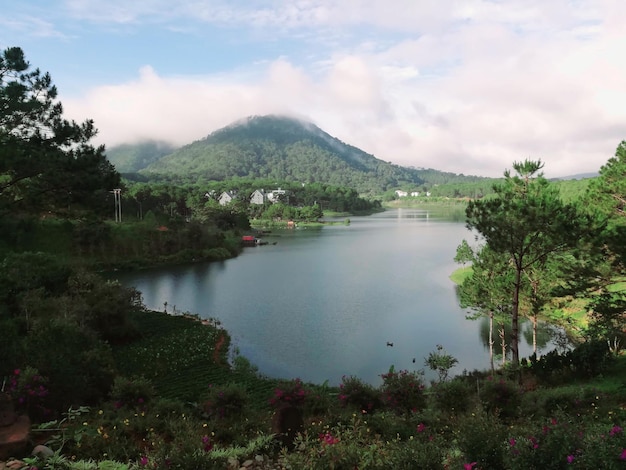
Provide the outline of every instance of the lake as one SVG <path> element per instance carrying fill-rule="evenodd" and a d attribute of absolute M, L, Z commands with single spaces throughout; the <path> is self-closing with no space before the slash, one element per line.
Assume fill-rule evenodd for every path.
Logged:
<path fill-rule="evenodd" d="M 458 245 L 465 239 L 472 244 L 473 236 L 464 225 L 463 208 L 395 209 L 365 217 L 350 217 L 351 224 L 275 231 L 265 237 L 269 245 L 246 248 L 239 257 L 222 262 L 195 264 L 116 274 L 122 284 L 135 287 L 142 292 L 145 305 L 151 309 L 172 311 L 197 313 L 203 318 L 218 318 L 232 337 L 233 345 L 265 375 L 283 378 L 299 378 L 316 383 L 340 384 L 343 375 L 354 375 L 373 385 L 381 384 L 380 374 L 387 372 L 391 364 L 397 369 L 424 369 L 424 359 L 440 344 L 460 362 L 451 373 L 489 368 L 489 356 L 485 338 L 485 320 L 466 320 L 466 312 L 459 307 L 455 287 L 448 277 L 458 267 L 453 260 Z M 533 351 L 521 333 L 520 357 L 526 357 Z M 544 339 L 542 351 L 547 352 L 555 347 L 549 339 Z M 434 374 L 428 371 L 426 378 L 434 378 Z"/>

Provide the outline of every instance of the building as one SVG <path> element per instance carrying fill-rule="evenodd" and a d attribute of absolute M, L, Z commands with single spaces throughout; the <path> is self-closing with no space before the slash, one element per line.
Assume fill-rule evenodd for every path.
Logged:
<path fill-rule="evenodd" d="M 266 192 L 262 189 L 256 189 L 249 198 L 250 204 L 262 205 L 268 201 L 268 196 Z"/>
<path fill-rule="evenodd" d="M 228 204 L 234 200 L 235 198 L 235 193 L 232 191 L 225 191 L 220 194 L 218 201 L 220 205 L 224 205 Z"/>

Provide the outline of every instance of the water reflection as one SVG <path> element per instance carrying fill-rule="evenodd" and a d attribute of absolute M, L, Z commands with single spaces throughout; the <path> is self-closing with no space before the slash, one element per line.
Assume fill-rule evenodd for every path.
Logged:
<path fill-rule="evenodd" d="M 217 318 L 232 336 L 232 343 L 265 375 L 288 378 L 298 377 L 311 382 L 339 384 L 343 375 L 355 375 L 376 386 L 381 382 L 380 375 L 394 365 L 396 369 L 421 370 L 428 355 L 440 343 L 461 362 L 451 373 L 489 367 L 489 357 L 481 341 L 480 322 L 465 320 L 466 311 L 460 307 L 449 275 L 458 267 L 453 260 L 458 245 L 471 235 L 463 224 L 454 221 L 462 209 L 436 211 L 427 208 L 392 210 L 365 217 L 351 217 L 351 225 L 329 225 L 322 228 L 274 231 L 265 238 L 278 243 L 259 247 L 246 248 L 241 256 L 224 262 L 163 268 L 133 273 L 116 273 L 123 284 L 133 286 L 143 293 L 146 306 L 161 311 L 165 302 L 181 311 L 197 312 L 202 318 Z M 520 355 L 531 355 L 520 348 Z"/>

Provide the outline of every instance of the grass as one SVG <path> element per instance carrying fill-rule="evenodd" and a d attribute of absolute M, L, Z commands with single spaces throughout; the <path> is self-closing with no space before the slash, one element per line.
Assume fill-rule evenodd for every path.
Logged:
<path fill-rule="evenodd" d="M 462 284 L 465 280 L 471 276 L 473 271 L 471 266 L 468 266 L 457 269 L 449 277 L 454 283 L 458 285 Z"/>

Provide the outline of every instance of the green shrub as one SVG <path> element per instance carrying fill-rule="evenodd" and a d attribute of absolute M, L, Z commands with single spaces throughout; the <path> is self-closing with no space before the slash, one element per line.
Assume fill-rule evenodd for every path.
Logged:
<path fill-rule="evenodd" d="M 506 468 L 504 464 L 506 435 L 507 429 L 493 414 L 480 412 L 479 413 L 463 416 L 459 421 L 457 427 L 457 442 L 465 462 L 476 462 L 477 468 L 484 469 L 499 469 Z"/>
<path fill-rule="evenodd" d="M 145 408 L 148 403 L 155 397 L 156 393 L 153 385 L 151 381 L 143 377 L 128 378 L 121 376 L 117 376 L 114 380 L 110 394 L 110 398 L 114 403 L 117 408 L 125 407 L 133 409 L 138 408 Z"/>
<path fill-rule="evenodd" d="M 424 386 L 421 373 L 404 370 L 397 372 L 391 369 L 388 373 L 382 374 L 383 384 L 381 388 L 383 403 L 389 408 L 398 413 L 404 413 L 409 414 L 420 410 L 424 408 L 426 403 L 426 399 L 424 391 Z"/>
<path fill-rule="evenodd" d="M 273 397 L 269 401 L 270 405 L 277 407 L 281 406 L 285 404 L 295 406 L 300 406 L 304 404 L 308 391 L 305 389 L 301 379 L 297 378 L 291 381 L 284 381 L 280 383 L 278 387 L 275 388 Z"/>
<path fill-rule="evenodd" d="M 5 390 L 11 398 L 14 404 L 16 411 L 27 414 L 33 422 L 39 422 L 50 417 L 51 412 L 48 406 L 48 380 L 39 374 L 38 370 L 31 367 L 27 367 L 24 369 L 15 369 L 9 379 Z"/>
<path fill-rule="evenodd" d="M 605 341 L 597 340 L 591 340 L 581 344 L 568 353 L 573 368 L 576 375 L 583 378 L 593 377 L 605 370 L 608 365 L 612 362 L 613 356 L 610 351 L 608 345 Z"/>
<path fill-rule="evenodd" d="M 362 382 L 359 378 L 352 376 L 344 376 L 340 388 L 338 399 L 343 406 L 355 407 L 360 411 L 366 411 L 370 413 L 380 408 L 382 403 L 381 393 L 371 385 Z"/>
<path fill-rule="evenodd" d="M 463 413 L 468 410 L 472 402 L 475 392 L 465 381 L 458 379 L 448 382 L 442 382 L 432 386 L 430 390 L 433 402 L 436 408 L 447 413 Z"/>
<path fill-rule="evenodd" d="M 38 369 L 49 381 L 49 406 L 53 411 L 62 412 L 72 405 L 91 405 L 97 403 L 107 395 L 113 383 L 115 371 L 114 362 L 110 346 L 102 342 L 90 332 L 84 330 L 73 324 L 59 321 L 39 325 L 28 337 L 26 349 L 31 366 Z"/>
<path fill-rule="evenodd" d="M 211 386 L 209 393 L 203 404 L 203 410 L 206 416 L 220 419 L 240 416 L 248 402 L 248 397 L 246 389 L 240 384 L 231 383 L 223 386 Z"/>
<path fill-rule="evenodd" d="M 494 413 L 504 419 L 512 418 L 518 415 L 521 403 L 522 393 L 518 385 L 510 381 L 503 379 L 496 379 L 489 377 L 486 381 L 482 383 L 482 387 L 480 391 L 480 397 L 483 407 L 486 411 Z"/>
<path fill-rule="evenodd" d="M 551 418 L 542 425 L 537 425 L 525 430 L 524 434 L 518 434 L 508 438 L 510 457 L 510 468 L 524 470 L 533 468 L 558 469 L 565 469 L 574 462 L 577 452 L 581 449 L 582 439 L 581 427 L 562 421 L 556 418 Z"/>

